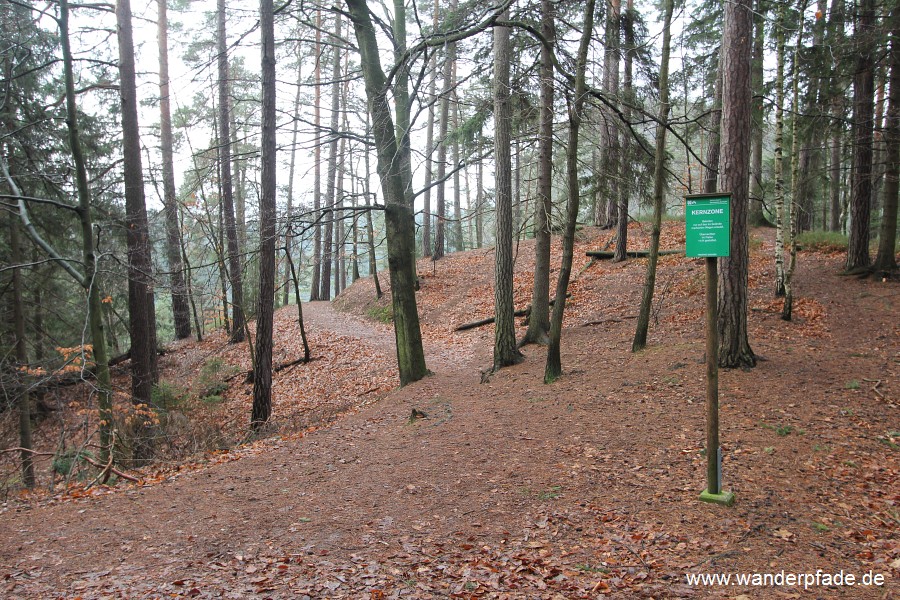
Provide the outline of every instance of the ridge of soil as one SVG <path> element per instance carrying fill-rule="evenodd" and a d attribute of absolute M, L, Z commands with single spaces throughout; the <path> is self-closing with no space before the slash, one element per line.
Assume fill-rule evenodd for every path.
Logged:
<path fill-rule="evenodd" d="M 492 327 L 452 334 L 454 325 L 491 315 L 492 254 L 482 249 L 449 256 L 433 265 L 420 260 L 420 312 L 432 376 L 387 394 L 349 395 L 342 401 L 353 411 L 316 430 L 258 441 L 202 468 L 172 473 L 163 482 L 98 490 L 95 496 L 40 503 L 5 502 L 0 513 L 0 593 L 10 597 L 385 598 L 812 597 L 893 598 L 900 586 L 900 428 L 897 375 L 900 368 L 900 304 L 895 283 L 840 277 L 840 256 L 803 252 L 798 265 L 794 321 L 780 320 L 780 302 L 771 300 L 771 232 L 755 232 L 749 320 L 752 347 L 762 359 L 755 369 L 720 372 L 721 432 L 725 486 L 738 495 L 734 508 L 699 503 L 705 476 L 702 262 L 672 256 L 660 259 L 658 308 L 646 351 L 629 351 L 645 261 L 589 263 L 582 250 L 601 246 L 603 233 L 587 230 L 578 250 L 562 348 L 564 377 L 550 386 L 542 383 L 545 350 L 529 345 L 523 363 L 500 371 L 482 385 L 478 366 L 489 366 Z M 382 379 L 394 345 L 390 328 L 316 303 L 304 306 L 309 328 L 361 346 L 345 360 L 349 378 L 372 369 Z M 879 587 L 703 587 L 687 585 L 686 573 L 813 573 L 883 574 L 887 582 Z M 334 304 L 361 316 L 374 305 L 371 281 L 360 280 Z M 282 402 L 319 370 L 343 363 L 340 355 L 281 377 Z M 515 288 L 518 309 L 530 298 L 530 243 L 519 248 Z M 292 336 L 290 306 L 279 312 L 280 335 Z M 677 226 L 667 228 L 668 247 L 678 246 Z M 641 247 L 642 231 L 634 226 L 634 247 Z M 410 419 L 414 408 L 427 417 Z"/>

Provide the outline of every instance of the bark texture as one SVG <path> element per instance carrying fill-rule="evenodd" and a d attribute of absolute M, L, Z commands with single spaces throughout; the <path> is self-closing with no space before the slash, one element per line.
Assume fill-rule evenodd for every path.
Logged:
<path fill-rule="evenodd" d="M 720 338 L 719 351 L 719 366 L 724 367 L 755 367 L 756 360 L 749 343 L 747 329 L 749 244 L 748 223 L 749 173 L 749 150 L 751 102 L 750 67 L 752 40 L 751 0 L 737 0 L 725 5 L 725 29 L 721 59 L 722 81 L 721 171 L 719 186 L 722 190 L 732 192 L 730 257 L 721 259 L 721 276 L 719 280 L 718 325 Z"/>

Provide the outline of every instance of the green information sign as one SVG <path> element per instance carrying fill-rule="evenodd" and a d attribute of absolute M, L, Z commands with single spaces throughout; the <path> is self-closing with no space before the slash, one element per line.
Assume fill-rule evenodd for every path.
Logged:
<path fill-rule="evenodd" d="M 686 252 L 686 257 L 728 257 L 730 253 L 730 194 L 705 194 L 685 196 Z"/>

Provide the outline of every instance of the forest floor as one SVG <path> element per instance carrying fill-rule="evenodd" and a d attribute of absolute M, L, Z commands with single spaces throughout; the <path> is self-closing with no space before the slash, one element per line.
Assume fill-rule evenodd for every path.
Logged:
<path fill-rule="evenodd" d="M 315 361 L 279 372 L 275 385 L 275 433 L 253 443 L 233 445 L 250 414 L 250 386 L 236 379 L 217 409 L 231 416 L 230 426 L 216 426 L 225 449 L 189 463 L 142 471 L 140 484 L 56 487 L 51 492 L 7 499 L 0 510 L 0 596 L 27 598 L 189 597 L 204 598 L 583 598 L 618 597 L 825 598 L 896 598 L 900 592 L 900 294 L 896 283 L 842 277 L 840 254 L 809 250 L 800 254 L 793 321 L 780 320 L 781 301 L 774 299 L 771 231 L 753 232 L 749 323 L 750 343 L 760 360 L 755 369 L 720 372 L 721 429 L 724 485 L 738 497 L 731 508 L 699 502 L 705 483 L 703 262 L 675 256 L 662 257 L 648 350 L 629 351 L 646 260 L 588 262 L 583 250 L 602 248 L 610 233 L 585 229 L 579 242 L 562 346 L 563 377 L 549 386 L 543 383 L 545 348 L 525 346 L 525 361 L 481 380 L 491 361 L 492 326 L 453 334 L 454 326 L 492 315 L 493 252 L 483 249 L 418 263 L 423 288 L 418 295 L 429 367 L 435 374 L 396 390 L 392 329 L 365 316 L 380 314 L 371 279 L 358 281 L 334 303 L 303 305 Z M 177 343 L 164 358 L 164 378 L 183 381 L 213 354 L 246 368 L 246 351 L 212 336 L 203 343 Z M 286 307 L 277 314 L 276 363 L 298 357 L 296 307 Z M 517 251 L 516 306 L 523 309 L 530 296 L 533 242 L 522 242 Z M 739 585 L 737 574 L 817 574 L 811 585 Z M 687 574 L 731 574 L 731 585 L 689 583 Z M 684 244 L 678 223 L 666 225 L 664 248 Z M 827 585 L 823 575 L 853 574 L 856 585 Z M 643 248 L 647 238 L 636 223 L 631 232 L 631 248 Z M 428 416 L 411 420 L 413 408 Z"/>

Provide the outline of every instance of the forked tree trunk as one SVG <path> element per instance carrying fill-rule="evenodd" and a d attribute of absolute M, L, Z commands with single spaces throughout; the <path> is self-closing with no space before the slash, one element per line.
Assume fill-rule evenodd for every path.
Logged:
<path fill-rule="evenodd" d="M 425 361 L 415 295 L 415 269 L 412 258 L 415 242 L 413 213 L 404 196 L 404 178 L 400 171 L 404 161 L 397 160 L 398 148 L 388 97 L 387 81 L 380 63 L 376 35 L 365 0 L 346 0 L 358 43 L 369 108 L 372 117 L 373 131 L 378 160 L 377 167 L 385 201 L 385 218 L 398 368 L 401 386 L 419 380 L 428 373 Z"/>
<path fill-rule="evenodd" d="M 282 305 L 288 305 L 291 275 L 290 265 L 287 260 L 290 255 L 290 246 L 293 242 L 291 223 L 293 208 L 294 176 L 295 172 L 297 149 L 297 141 L 300 119 L 298 118 L 303 78 L 302 74 L 303 58 L 298 43 L 297 54 L 297 87 L 294 102 L 291 150 L 288 176 L 287 197 L 287 203 L 285 217 L 285 229 L 284 244 L 287 249 L 282 284 Z"/>

